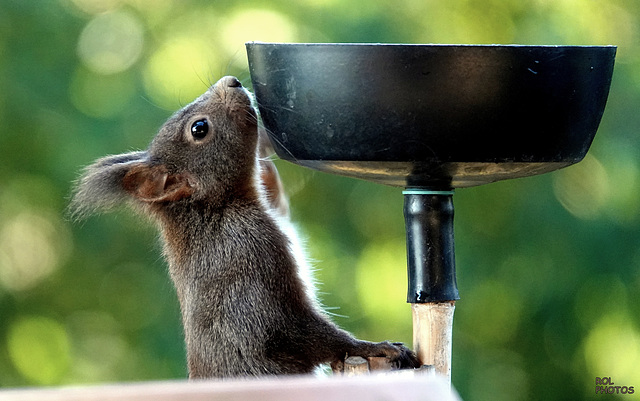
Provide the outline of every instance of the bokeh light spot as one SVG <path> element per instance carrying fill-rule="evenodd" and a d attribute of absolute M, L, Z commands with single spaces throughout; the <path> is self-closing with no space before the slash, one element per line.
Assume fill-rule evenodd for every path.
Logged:
<path fill-rule="evenodd" d="M 297 34 L 295 25 L 283 15 L 273 10 L 259 9 L 246 9 L 238 12 L 228 18 L 226 23 L 221 28 L 221 32 L 222 44 L 229 55 L 241 54 L 245 55 L 244 44 L 250 41 L 275 42 L 292 42 L 296 41 Z M 241 57 L 238 62 L 246 63 L 245 57 Z"/>
<path fill-rule="evenodd" d="M 205 92 L 210 83 L 211 70 L 214 66 L 210 63 L 216 59 L 216 53 L 212 46 L 196 36 L 185 36 L 173 38 L 164 44 L 152 55 L 147 64 L 144 73 L 144 86 L 147 93 L 156 104 L 168 110 L 174 110 L 189 102 L 201 94 Z"/>
<path fill-rule="evenodd" d="M 624 48 L 633 44 L 637 41 L 636 30 L 632 16 L 624 9 L 612 2 L 595 2 L 587 0 L 570 0 L 550 1 L 546 0 L 543 8 L 549 13 L 548 23 L 551 31 L 561 32 L 567 44 L 615 44 Z"/>
<path fill-rule="evenodd" d="M 24 317 L 10 325 L 8 333 L 7 346 L 10 357 L 15 367 L 20 373 L 34 384 L 45 385 L 57 384 L 63 377 L 70 366 L 70 349 L 69 340 L 64 327 L 54 320 L 44 317 Z"/>
<path fill-rule="evenodd" d="M 578 218 L 587 219 L 592 219 L 599 216 L 602 208 L 606 202 L 609 190 L 609 181 L 607 173 L 600 161 L 593 156 L 588 154 L 583 161 L 573 166 L 555 172 L 553 176 L 553 187 L 555 195 L 558 200 L 565 209 Z"/>
<path fill-rule="evenodd" d="M 70 235 L 67 228 L 60 222 L 56 223 L 55 217 L 44 214 L 25 211 L 10 219 L 1 227 L 0 236 L 0 282 L 5 288 L 16 291 L 32 288 L 50 275 L 65 261 L 70 249 Z"/>
<path fill-rule="evenodd" d="M 610 218 L 620 224 L 630 224 L 637 223 L 640 218 L 640 178 L 640 168 L 638 164 L 638 150 L 633 144 L 626 141 L 621 141 L 616 144 L 610 144 L 603 153 L 602 162 L 606 168 L 607 174 L 611 181 L 609 188 L 606 208 L 604 210 Z"/>
<path fill-rule="evenodd" d="M 74 6 L 83 11 L 89 14 L 99 14 L 107 12 L 112 10 L 118 7 L 123 0 L 71 0 Z"/>
<path fill-rule="evenodd" d="M 611 310 L 609 314 L 599 321 L 586 337 L 584 348 L 584 354 L 588 369 L 591 374 L 590 379 L 606 375 L 614 378 L 617 385 L 633 385 L 640 382 L 640 342 L 640 331 L 633 325 L 633 320 L 625 311 L 619 309 Z"/>
<path fill-rule="evenodd" d="M 402 326 L 410 327 L 411 321 L 411 313 L 406 301 L 407 282 L 406 275 L 406 245 L 402 240 L 379 243 L 371 243 L 363 252 L 356 266 L 356 282 L 358 296 L 364 312 L 376 321 L 376 330 L 387 335 L 397 335 L 397 327 Z"/>
<path fill-rule="evenodd" d="M 98 74 L 112 74 L 124 71 L 133 65 L 140 57 L 143 47 L 144 37 L 142 23 L 132 14 L 125 11 L 116 11 L 97 16 L 86 25 L 80 36 L 78 44 L 78 54 L 80 58 L 87 67 Z"/>
<path fill-rule="evenodd" d="M 76 378 L 84 382 L 92 382 L 108 380 L 115 380 L 121 364 L 126 363 L 131 356 L 132 350 L 122 334 L 122 330 L 113 317 L 106 313 L 94 311 L 79 311 L 71 315 L 68 320 L 68 331 L 74 345 L 74 358 L 71 370 Z"/>

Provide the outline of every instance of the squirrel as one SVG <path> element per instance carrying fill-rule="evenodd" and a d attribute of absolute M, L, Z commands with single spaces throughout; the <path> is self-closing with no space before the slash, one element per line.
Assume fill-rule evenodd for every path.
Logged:
<path fill-rule="evenodd" d="M 70 206 L 75 216 L 81 218 L 98 211 L 107 210 L 126 202 L 158 224 L 169 269 L 179 300 L 186 345 L 189 379 L 311 373 L 321 364 L 337 365 L 348 355 L 367 357 L 386 356 L 396 368 L 411 368 L 420 366 L 415 353 L 400 343 L 381 342 L 375 343 L 359 340 L 330 321 L 315 299 L 312 285 L 300 270 L 306 262 L 300 257 L 297 238 L 287 226 L 288 203 L 282 203 L 281 183 L 272 162 L 258 156 L 258 115 L 252 104 L 252 96 L 235 77 L 228 76 L 222 78 L 194 101 L 172 115 L 155 136 L 147 150 L 105 157 L 86 167 L 77 183 Z"/>

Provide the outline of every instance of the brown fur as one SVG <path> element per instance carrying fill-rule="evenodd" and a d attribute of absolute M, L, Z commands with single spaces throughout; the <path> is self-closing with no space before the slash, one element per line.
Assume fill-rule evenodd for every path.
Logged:
<path fill-rule="evenodd" d="M 361 342 L 333 324 L 317 306 L 299 275 L 299 263 L 291 249 L 292 243 L 278 221 L 274 209 L 283 195 L 277 169 L 262 170 L 262 177 L 273 191 L 270 204 L 259 181 L 259 164 L 257 154 L 258 133 L 256 115 L 247 93 L 234 77 L 224 77 L 200 97 L 172 116 L 160 130 L 147 151 L 105 157 L 86 168 L 74 196 L 72 207 L 79 217 L 100 209 L 108 209 L 125 200 L 156 221 L 161 231 L 165 254 L 180 303 L 186 341 L 189 376 L 195 378 L 275 374 L 297 374 L 311 372 L 318 364 L 338 362 L 347 355 L 388 356 L 399 366 L 412 367 L 417 365 L 415 354 L 399 344 Z M 190 135 L 193 122 L 204 119 L 208 120 L 209 132 L 203 139 Z"/>

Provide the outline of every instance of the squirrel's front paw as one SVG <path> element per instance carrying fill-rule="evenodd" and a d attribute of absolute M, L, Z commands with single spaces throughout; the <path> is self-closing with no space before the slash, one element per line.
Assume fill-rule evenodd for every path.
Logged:
<path fill-rule="evenodd" d="M 386 342 L 375 344 L 385 348 L 384 355 L 391 360 L 390 361 L 394 369 L 406 369 L 417 368 L 421 366 L 420 362 L 415 352 L 398 342 L 394 343 Z"/>
<path fill-rule="evenodd" d="M 402 343 L 392 343 L 387 341 L 376 343 L 362 341 L 345 356 L 359 356 L 364 358 L 373 357 L 384 357 L 388 358 L 393 369 L 406 369 L 417 368 L 421 366 L 416 354 Z M 342 364 L 343 360 L 336 360 L 331 365 L 334 369 Z"/>

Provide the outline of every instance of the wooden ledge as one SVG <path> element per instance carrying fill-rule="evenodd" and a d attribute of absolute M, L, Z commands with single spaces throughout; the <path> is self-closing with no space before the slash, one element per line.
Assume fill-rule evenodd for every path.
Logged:
<path fill-rule="evenodd" d="M 10 389 L 0 391 L 0 400 L 5 401 L 129 401 L 235 401 L 255 399 L 261 401 L 330 401 L 338 400 L 352 401 L 357 400 L 414 401 L 460 401 L 459 397 L 451 390 L 447 381 L 439 377 L 428 375 L 406 375 L 399 373 L 390 373 L 351 377 L 337 377 L 319 378 L 310 376 L 281 378 L 222 381 L 205 380 L 201 381 L 169 381 L 52 388 L 30 389 Z"/>

